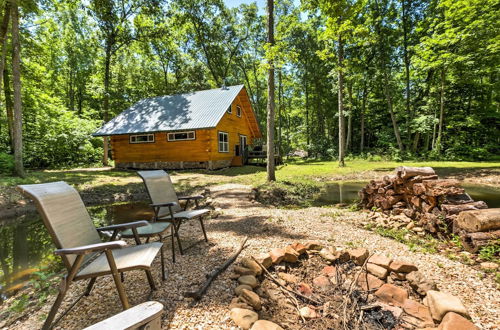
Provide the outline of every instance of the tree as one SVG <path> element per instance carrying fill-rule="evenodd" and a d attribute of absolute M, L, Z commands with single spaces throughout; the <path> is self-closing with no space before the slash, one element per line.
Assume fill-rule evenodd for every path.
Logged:
<path fill-rule="evenodd" d="M 276 181 L 275 172 L 275 155 L 274 146 L 275 112 L 275 84 L 274 65 L 274 61 L 272 57 L 268 57 L 268 90 L 267 113 L 267 181 Z M 272 49 L 275 43 L 274 36 L 274 0 L 267 0 L 267 9 L 268 19 L 267 17 L 268 46 Z"/>

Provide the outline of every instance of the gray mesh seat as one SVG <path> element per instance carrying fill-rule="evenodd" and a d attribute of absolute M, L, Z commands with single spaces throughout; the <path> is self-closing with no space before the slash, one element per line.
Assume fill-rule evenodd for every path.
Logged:
<path fill-rule="evenodd" d="M 184 220 L 196 219 L 195 218 L 199 220 L 205 241 L 208 241 L 203 221 L 203 217 L 210 213 L 210 209 L 200 209 L 198 201 L 204 197 L 199 195 L 191 196 L 184 196 L 178 197 L 176 193 L 170 177 L 164 170 L 151 170 L 147 171 L 137 171 L 138 175 L 142 178 L 151 201 L 155 214 L 155 221 L 166 221 L 172 223 L 175 237 L 176 237 L 181 254 L 183 254 L 183 249 L 179 235 L 179 229 Z M 192 199 L 195 203 L 196 209 L 188 209 L 188 205 Z M 181 199 L 186 201 L 183 209 L 180 204 Z"/>
<path fill-rule="evenodd" d="M 130 307 L 120 276 L 123 272 L 134 270 L 144 270 L 151 289 L 156 289 L 151 272 L 151 266 L 154 259 L 162 249 L 163 243 L 158 242 L 146 244 L 142 244 L 136 235 L 136 241 L 138 245 L 129 247 L 125 241 L 116 241 L 102 242 L 98 231 L 105 231 L 130 230 L 135 231 L 142 226 L 147 226 L 147 221 L 139 221 L 103 227 L 96 229 L 77 191 L 66 183 L 58 182 L 17 186 L 18 190 L 24 195 L 33 199 L 47 229 L 57 249 L 55 254 L 60 256 L 68 272 L 59 287 L 59 293 L 42 328 L 47 329 L 53 327 L 52 323 L 68 289 L 73 281 L 91 279 L 84 294 L 89 295 L 97 276 L 112 275 L 124 310 Z M 83 294 L 71 306 L 70 308 L 80 300 Z M 64 312 L 60 317 L 65 316 Z"/>

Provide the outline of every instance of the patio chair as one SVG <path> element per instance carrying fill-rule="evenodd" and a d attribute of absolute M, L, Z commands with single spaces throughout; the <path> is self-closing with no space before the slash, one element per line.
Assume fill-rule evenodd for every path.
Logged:
<path fill-rule="evenodd" d="M 50 329 L 57 312 L 72 282 L 86 279 L 90 280 L 84 293 L 57 319 L 56 323 L 85 295 L 89 295 L 97 277 L 107 275 L 112 275 L 123 308 L 127 310 L 130 306 L 119 274 L 130 270 L 144 270 L 152 291 L 156 289 L 151 270 L 152 262 L 161 250 L 163 243 L 157 242 L 146 244 L 140 244 L 128 247 L 126 241 L 116 241 L 102 242 L 97 232 L 118 229 L 122 230 L 131 229 L 134 233 L 142 226 L 148 226 L 148 221 L 142 221 L 113 225 L 96 229 L 77 191 L 65 182 L 54 182 L 42 184 L 23 185 L 17 186 L 20 192 L 34 200 L 37 208 L 57 249 L 54 253 L 61 257 L 68 272 L 61 281 L 58 295 L 43 325 L 43 329 Z M 139 239 L 136 235 L 136 242 L 140 243 Z"/>
<path fill-rule="evenodd" d="M 199 220 L 205 241 L 208 242 L 207 236 L 203 221 L 203 217 L 211 211 L 208 209 L 199 209 L 198 201 L 204 197 L 200 195 L 190 196 L 182 196 L 178 197 L 174 189 L 170 176 L 163 170 L 152 170 L 148 171 L 137 171 L 138 175 L 143 179 L 147 191 L 152 203 L 151 205 L 154 210 L 154 221 L 166 221 L 172 223 L 173 230 L 179 246 L 180 253 L 184 254 L 179 235 L 179 228 L 183 221 L 196 218 Z M 195 203 L 196 208 L 192 210 L 188 210 L 189 203 L 192 199 Z M 180 205 L 180 199 L 186 201 L 183 209 Z"/>

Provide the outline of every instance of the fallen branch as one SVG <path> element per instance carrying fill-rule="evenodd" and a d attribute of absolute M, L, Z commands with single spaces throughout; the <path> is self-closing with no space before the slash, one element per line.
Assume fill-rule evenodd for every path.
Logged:
<path fill-rule="evenodd" d="M 301 294 L 295 291 L 291 290 L 287 288 L 274 278 L 272 274 L 257 260 L 252 256 L 252 258 L 261 268 L 267 277 L 280 287 L 287 291 L 288 292 L 293 294 L 305 300 L 307 300 L 315 304 L 319 305 L 322 303 L 318 301 Z"/>
<path fill-rule="evenodd" d="M 248 239 L 248 235 L 243 241 L 239 248 L 224 264 L 219 267 L 215 269 L 206 276 L 207 279 L 203 285 L 196 291 L 189 292 L 185 292 L 184 295 L 186 297 L 192 298 L 196 301 L 200 300 L 207 290 L 211 284 L 216 278 L 219 275 L 229 267 L 237 258 L 241 252 L 243 250 Z"/>

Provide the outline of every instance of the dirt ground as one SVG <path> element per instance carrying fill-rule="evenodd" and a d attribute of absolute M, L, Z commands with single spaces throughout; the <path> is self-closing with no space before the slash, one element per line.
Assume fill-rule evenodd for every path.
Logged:
<path fill-rule="evenodd" d="M 152 295 L 151 299 L 164 303 L 165 309 L 162 324 L 163 328 L 180 329 L 234 329 L 235 325 L 229 317 L 228 306 L 233 296 L 233 291 L 237 284 L 231 277 L 231 267 L 214 281 L 204 298 L 195 305 L 181 293 L 196 289 L 204 280 L 206 274 L 226 260 L 238 247 L 245 236 L 249 236 L 248 246 L 243 251 L 240 257 L 266 252 L 272 248 L 285 246 L 293 242 L 317 241 L 323 244 L 344 247 L 365 247 L 374 252 L 414 263 L 428 277 L 436 282 L 440 290 L 458 296 L 468 309 L 475 324 L 483 329 L 492 329 L 499 326 L 500 304 L 500 293 L 494 281 L 471 267 L 437 254 L 424 254 L 410 251 L 407 246 L 369 231 L 360 229 L 353 224 L 354 220 L 365 215 L 340 209 L 315 207 L 293 210 L 268 207 L 252 201 L 248 197 L 251 187 L 237 184 L 224 184 L 212 188 L 212 196 L 222 210 L 222 214 L 217 218 L 206 220 L 206 226 L 210 242 L 199 244 L 179 256 L 175 264 L 171 262 L 170 244 L 165 244 L 167 258 L 168 278 Z M 121 311 L 121 306 L 110 276 L 99 278 L 90 296 L 84 298 L 59 322 L 58 329 L 77 329 L 86 327 Z M 150 292 L 145 275 L 141 270 L 126 275 L 124 284 L 131 304 L 135 305 L 148 300 Z M 11 325 L 8 329 L 32 329 L 40 327 L 55 297 L 51 297 L 41 309 L 32 311 Z M 182 241 L 197 242 L 202 236 L 198 221 L 184 224 L 181 230 Z M 68 307 L 75 297 L 85 290 L 86 281 L 74 284 L 65 299 L 61 310 Z M 153 274 L 156 281 L 160 283 L 160 263 L 157 257 Z"/>

